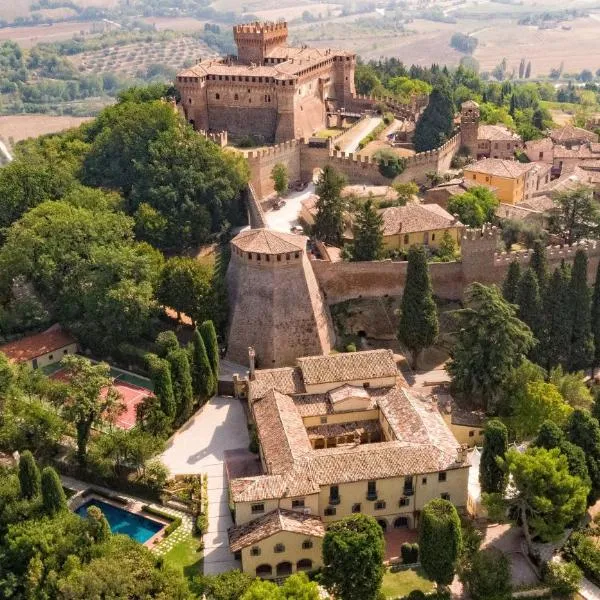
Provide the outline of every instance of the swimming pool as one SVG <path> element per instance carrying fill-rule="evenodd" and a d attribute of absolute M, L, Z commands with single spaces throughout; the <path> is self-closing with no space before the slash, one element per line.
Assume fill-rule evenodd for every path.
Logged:
<path fill-rule="evenodd" d="M 95 506 L 99 508 L 106 518 L 113 533 L 127 535 L 136 541 L 143 544 L 165 527 L 165 525 L 141 515 L 132 513 L 126 510 L 96 499 L 92 499 L 87 501 L 74 511 L 79 515 L 83 517 L 87 517 L 87 509 L 91 506 Z"/>

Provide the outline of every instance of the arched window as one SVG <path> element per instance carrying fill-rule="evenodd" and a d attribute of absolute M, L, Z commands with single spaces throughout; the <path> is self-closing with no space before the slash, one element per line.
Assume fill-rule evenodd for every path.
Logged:
<path fill-rule="evenodd" d="M 394 522 L 394 528 L 408 528 L 409 526 L 409 518 L 407 517 L 398 517 Z"/>
<path fill-rule="evenodd" d="M 278 577 L 287 576 L 292 574 L 292 563 L 287 561 L 285 562 L 279 563 L 276 567 L 276 574 Z"/>

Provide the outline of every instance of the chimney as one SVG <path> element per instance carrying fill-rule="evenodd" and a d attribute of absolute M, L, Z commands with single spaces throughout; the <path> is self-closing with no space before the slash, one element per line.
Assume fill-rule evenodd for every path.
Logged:
<path fill-rule="evenodd" d="M 457 450 L 457 458 L 456 462 L 459 464 L 463 464 L 467 462 L 468 452 L 468 446 L 466 445 L 461 445 Z"/>
<path fill-rule="evenodd" d="M 254 382 L 255 378 L 255 351 L 253 347 L 249 347 L 248 349 L 249 367 L 249 380 Z"/>

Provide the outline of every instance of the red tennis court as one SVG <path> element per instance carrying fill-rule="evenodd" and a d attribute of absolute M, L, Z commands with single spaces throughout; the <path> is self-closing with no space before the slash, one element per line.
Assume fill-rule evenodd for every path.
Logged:
<path fill-rule="evenodd" d="M 121 396 L 124 410 L 114 417 L 113 424 L 117 427 L 123 429 L 128 430 L 134 427 L 136 423 L 136 408 L 146 396 L 153 396 L 152 390 L 128 382 L 121 379 L 115 378 L 113 386 Z M 51 375 L 52 379 L 67 380 L 66 371 L 61 369 Z"/>

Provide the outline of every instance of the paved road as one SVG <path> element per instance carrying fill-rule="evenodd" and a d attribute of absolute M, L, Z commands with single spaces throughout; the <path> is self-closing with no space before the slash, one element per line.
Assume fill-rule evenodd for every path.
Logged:
<path fill-rule="evenodd" d="M 172 474 L 185 474 L 208 473 L 209 521 L 208 531 L 204 536 L 205 549 L 204 554 L 204 574 L 214 574 L 240 567 L 239 561 L 235 561 L 228 548 L 227 530 L 233 523 L 228 505 L 228 494 L 224 463 L 224 451 L 248 447 L 249 441 L 244 411 L 239 401 L 231 398 L 215 397 L 188 421 L 171 439 L 161 458 Z"/>
<path fill-rule="evenodd" d="M 354 127 L 345 135 L 338 139 L 336 143 L 340 145 L 341 151 L 349 153 L 357 152 L 360 141 L 378 126 L 382 121 L 381 117 L 368 117 Z"/>
<path fill-rule="evenodd" d="M 290 233 L 292 227 L 299 224 L 298 218 L 301 208 L 301 201 L 314 194 L 314 184 L 310 183 L 304 191 L 300 192 L 292 192 L 285 196 L 286 205 L 277 210 L 270 210 L 265 214 L 268 228 L 286 233 Z"/>

